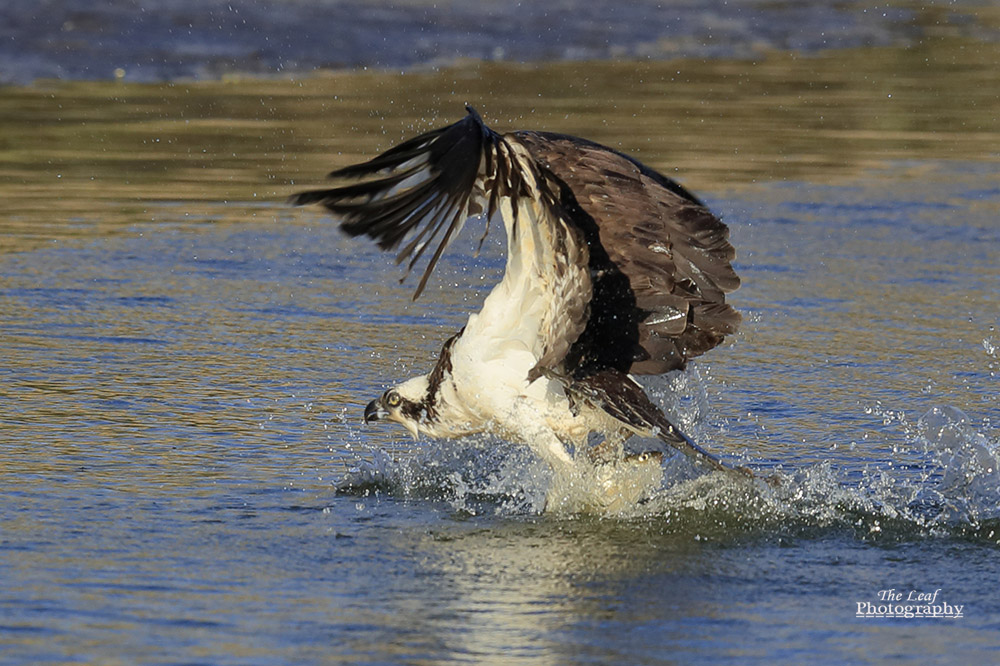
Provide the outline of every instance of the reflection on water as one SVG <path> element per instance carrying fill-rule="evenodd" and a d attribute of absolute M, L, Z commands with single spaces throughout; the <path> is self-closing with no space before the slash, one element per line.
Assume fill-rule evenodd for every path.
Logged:
<path fill-rule="evenodd" d="M 308 80 L 157 85 L 75 83 L 5 89 L 0 97 L 0 405 L 0 649 L 9 663 L 83 662 L 232 664 L 473 661 L 637 663 L 689 662 L 720 654 L 735 662 L 786 660 L 837 663 L 912 653 L 977 662 L 992 659 L 1000 605 L 981 581 L 995 579 L 1000 510 L 997 470 L 997 284 L 1000 261 L 1000 192 L 996 181 L 995 45 L 938 41 L 916 49 L 865 49 L 798 58 L 778 53 L 756 62 L 593 63 L 522 67 L 495 64 L 411 74 L 336 74 Z M 610 521 L 537 516 L 544 491 L 525 451 L 495 442 L 434 445 L 408 442 L 397 429 L 360 426 L 361 408 L 385 384 L 419 371 L 482 298 L 502 265 L 502 239 L 494 236 L 474 258 L 475 232 L 442 260 L 437 278 L 415 305 L 397 267 L 367 244 L 346 238 L 316 211 L 290 211 L 280 202 L 331 168 L 389 146 L 405 134 L 459 117 L 468 99 L 499 127 L 534 127 L 582 134 L 629 151 L 681 177 L 730 222 L 744 284 L 733 299 L 747 315 L 743 332 L 687 373 L 653 384 L 655 397 L 710 449 L 775 474 L 782 485 L 739 488 L 675 473 L 662 494 L 633 515 Z M 879 623 L 854 619 L 854 605 L 890 586 L 943 591 L 970 610 L 957 625 Z M 367 494 L 337 495 L 334 483 L 367 479 Z"/>
<path fill-rule="evenodd" d="M 299 184 L 312 184 L 329 169 L 374 153 L 417 131 L 458 119 L 469 101 L 498 129 L 541 129 L 578 134 L 633 153 L 698 190 L 768 180 L 842 177 L 895 160 L 932 158 L 996 160 L 1000 142 L 993 112 L 996 99 L 995 64 L 1000 58 L 1000 44 L 932 40 L 912 49 L 859 49 L 805 57 L 777 53 L 751 61 L 609 62 L 551 64 L 534 67 L 484 63 L 436 72 L 343 73 L 301 80 L 137 85 L 110 83 L 54 83 L 28 88 L 8 88 L 0 98 L 0 195 L 5 200 L 4 250 L 37 245 L 53 239 L 103 234 L 137 222 L 190 221 L 209 222 L 242 221 L 259 211 L 251 203 L 281 200 Z M 235 201 L 230 207 L 207 209 L 201 202 Z"/>

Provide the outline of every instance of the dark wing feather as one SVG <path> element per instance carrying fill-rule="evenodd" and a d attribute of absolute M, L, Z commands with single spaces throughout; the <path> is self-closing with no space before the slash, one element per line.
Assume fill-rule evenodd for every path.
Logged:
<path fill-rule="evenodd" d="M 588 141 L 563 135 L 537 132 L 519 132 L 514 134 L 551 178 L 562 183 L 562 205 L 587 237 L 594 288 L 589 324 L 567 359 L 567 370 L 581 376 L 609 367 L 636 374 L 657 374 L 684 367 L 687 360 L 714 347 L 739 327 L 740 315 L 725 302 L 725 294 L 739 287 L 739 279 L 731 265 L 735 252 L 728 240 L 728 228 L 689 192 L 675 182 L 621 153 Z"/>
<path fill-rule="evenodd" d="M 633 431 L 643 436 L 654 436 L 698 462 L 718 470 L 729 470 L 718 459 L 699 446 L 672 423 L 650 399 L 640 385 L 623 373 L 612 369 L 607 369 L 583 378 L 564 383 L 567 392 L 575 403 L 584 402 L 595 408 L 602 409 Z"/>
<path fill-rule="evenodd" d="M 468 218 L 485 212 L 492 218 L 501 197 L 509 196 L 516 200 L 525 190 L 519 171 L 502 154 L 503 138 L 487 128 L 474 110 L 467 106 L 468 116 L 455 124 L 428 132 L 405 142 L 366 162 L 334 171 L 329 176 L 336 179 L 361 179 L 356 183 L 326 189 L 303 192 L 290 198 L 293 205 L 320 203 L 342 219 L 342 228 L 351 235 L 368 235 L 383 249 L 396 249 L 405 239 L 409 239 L 398 252 L 397 262 L 409 260 L 407 273 L 436 241 L 437 246 L 424 271 L 414 296 L 419 296 L 442 253 Z"/>
<path fill-rule="evenodd" d="M 519 132 L 502 137 L 486 127 L 476 112 L 468 107 L 468 115 L 458 123 L 417 136 L 364 163 L 333 171 L 331 178 L 359 180 L 332 188 L 299 193 L 290 200 L 297 205 L 320 203 L 341 217 L 344 230 L 353 235 L 369 235 L 384 249 L 398 249 L 397 262 L 408 260 L 408 273 L 431 246 L 437 243 L 413 297 L 419 296 L 442 253 L 468 217 L 479 214 L 493 217 L 502 198 L 509 197 L 516 216 L 519 196 L 545 196 L 548 209 L 582 233 L 588 246 L 592 290 L 585 328 L 569 349 L 562 367 L 580 376 L 607 368 L 639 374 L 656 374 L 683 367 L 687 360 L 714 347 L 738 327 L 740 315 L 725 302 L 725 294 L 737 288 L 740 282 L 730 263 L 735 253 L 728 240 L 728 229 L 701 202 L 680 185 L 621 153 L 582 139 L 549 133 Z M 525 147 L 535 163 L 528 165 L 515 157 L 508 139 Z M 546 183 L 542 191 L 530 192 L 523 171 L 532 168 L 532 180 Z M 549 353 L 539 367 L 554 368 L 560 361 Z"/>

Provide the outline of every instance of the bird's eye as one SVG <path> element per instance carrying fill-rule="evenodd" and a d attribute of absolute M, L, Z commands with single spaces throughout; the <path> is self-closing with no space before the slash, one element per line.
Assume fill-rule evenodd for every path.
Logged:
<path fill-rule="evenodd" d="M 393 408 L 397 407 L 401 404 L 402 400 L 401 396 L 397 392 L 393 391 L 388 391 L 385 397 L 385 402 L 387 406 Z"/>

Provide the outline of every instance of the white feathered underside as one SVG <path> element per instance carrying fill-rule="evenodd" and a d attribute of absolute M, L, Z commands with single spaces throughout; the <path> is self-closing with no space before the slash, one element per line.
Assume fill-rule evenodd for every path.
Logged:
<path fill-rule="evenodd" d="M 522 440 L 525 432 L 543 426 L 565 438 L 580 439 L 586 434 L 571 412 L 561 385 L 544 377 L 529 383 L 529 375 L 543 359 L 563 356 L 585 326 L 585 311 L 590 289 L 586 246 L 568 227 L 541 195 L 537 172 L 531 159 L 517 143 L 501 143 L 505 152 L 498 157 L 517 161 L 531 196 L 519 196 L 516 211 L 511 197 L 502 197 L 500 209 L 509 242 L 504 276 L 489 294 L 479 312 L 470 316 L 463 332 L 451 351 L 451 386 L 444 387 L 443 403 L 463 412 L 468 420 L 474 411 L 477 419 Z"/>

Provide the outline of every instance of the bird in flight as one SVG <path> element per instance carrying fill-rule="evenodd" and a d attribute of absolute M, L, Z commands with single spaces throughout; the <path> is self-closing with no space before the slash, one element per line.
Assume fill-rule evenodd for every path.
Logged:
<path fill-rule="evenodd" d="M 302 192 L 289 199 L 295 205 L 320 203 L 337 216 L 347 234 L 371 236 L 383 250 L 397 250 L 408 271 L 430 253 L 413 298 L 419 297 L 441 256 L 470 217 L 486 218 L 486 230 L 499 213 L 506 231 L 507 251 L 504 276 L 461 330 L 447 339 L 431 372 L 400 383 L 366 406 L 364 421 L 395 421 L 417 436 L 452 439 L 486 432 L 526 446 L 551 467 L 553 475 L 546 508 L 605 508 L 640 499 L 661 481 L 661 453 L 626 455 L 623 443 L 633 435 L 656 437 L 710 469 L 732 471 L 675 427 L 634 378 L 683 369 L 688 360 L 711 349 L 737 330 L 741 317 L 724 299 L 741 283 L 731 264 L 735 254 L 726 227 L 701 201 L 677 183 L 623 153 L 578 137 L 539 131 L 494 132 L 471 106 L 466 116 L 459 122 L 413 137 L 368 161 L 331 172 L 337 187 Z M 596 487 L 581 501 L 579 490 L 589 482 Z"/>

